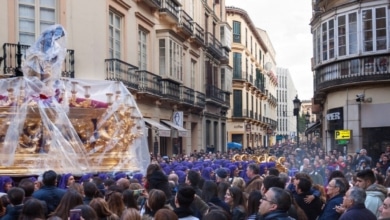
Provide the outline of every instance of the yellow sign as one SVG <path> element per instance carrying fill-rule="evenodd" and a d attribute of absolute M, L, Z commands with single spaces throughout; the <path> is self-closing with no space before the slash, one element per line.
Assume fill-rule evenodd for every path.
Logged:
<path fill-rule="evenodd" d="M 335 140 L 349 140 L 351 136 L 351 130 L 336 130 L 335 133 Z"/>

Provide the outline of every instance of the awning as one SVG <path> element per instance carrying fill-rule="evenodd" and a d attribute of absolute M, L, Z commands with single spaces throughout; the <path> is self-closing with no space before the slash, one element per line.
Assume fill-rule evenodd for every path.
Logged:
<path fill-rule="evenodd" d="M 154 129 L 158 130 L 158 136 L 163 137 L 170 137 L 171 135 L 171 129 L 165 126 L 154 120 L 148 118 L 144 118 L 145 123 L 147 123 L 150 127 L 151 125 Z"/>
<path fill-rule="evenodd" d="M 322 122 L 318 121 L 312 125 L 305 130 L 305 135 L 307 135 L 314 132 L 316 129 L 320 128 L 321 124 L 321 123 Z"/>
<path fill-rule="evenodd" d="M 187 136 L 187 130 L 182 127 L 177 125 L 172 122 L 166 120 L 162 120 L 162 122 L 174 129 L 176 129 L 178 132 L 178 136 L 185 137 Z"/>

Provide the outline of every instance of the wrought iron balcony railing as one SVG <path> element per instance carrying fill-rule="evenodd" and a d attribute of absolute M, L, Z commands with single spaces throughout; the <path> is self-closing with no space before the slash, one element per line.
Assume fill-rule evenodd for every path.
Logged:
<path fill-rule="evenodd" d="M 169 79 L 162 79 L 161 82 L 162 89 L 162 93 L 163 97 L 178 101 L 179 103 L 181 94 L 180 91 L 180 84 Z"/>
<path fill-rule="evenodd" d="M 180 86 L 180 100 L 185 103 L 190 105 L 194 105 L 195 101 L 195 91 L 192 89 L 188 87 L 184 86 Z"/>
<path fill-rule="evenodd" d="M 192 34 L 194 31 L 194 23 L 192 19 L 184 10 L 180 10 L 179 25 L 179 27 L 183 29 L 187 34 L 192 35 Z"/>
<path fill-rule="evenodd" d="M 222 104 L 225 104 L 225 98 L 224 91 L 220 89 L 213 85 L 208 84 L 207 86 L 206 84 L 206 98 L 208 98 L 214 101 L 218 102 Z"/>
<path fill-rule="evenodd" d="M 206 104 L 206 99 L 205 94 L 197 91 L 195 92 L 195 96 L 196 100 L 195 101 L 195 105 L 199 107 L 204 108 Z"/>
<path fill-rule="evenodd" d="M 138 69 L 137 67 L 125 62 L 118 59 L 107 59 L 105 60 L 106 72 L 106 80 L 120 81 L 124 83 L 125 85 L 131 89 L 133 89 L 137 90 L 138 89 L 139 81 L 138 73 L 137 75 L 136 72 Z"/>
<path fill-rule="evenodd" d="M 222 55 L 223 57 L 222 50 L 222 45 L 220 41 L 216 38 L 215 37 L 212 33 L 208 32 L 207 31 L 206 38 L 206 46 L 208 51 L 214 56 L 216 56 L 217 59 L 221 59 Z"/>
<path fill-rule="evenodd" d="M 157 9 L 161 8 L 161 0 L 140 0 L 138 1 L 142 1 L 147 4 L 151 7 L 154 8 L 159 8 Z"/>
<path fill-rule="evenodd" d="M 390 79 L 390 54 L 380 55 L 361 57 L 329 63 L 328 65 L 324 65 L 320 67 L 315 70 L 314 83 L 314 87 L 315 93 L 325 89 L 333 88 L 343 86 L 350 84 L 362 83 L 371 82 L 378 82 Z"/>
<path fill-rule="evenodd" d="M 205 37 L 204 29 L 198 24 L 199 23 L 194 22 L 194 30 L 192 38 L 195 39 L 198 44 L 202 46 L 204 45 Z"/>
<path fill-rule="evenodd" d="M 18 64 L 18 56 L 16 55 L 20 54 L 21 56 L 19 57 L 25 56 L 26 52 L 26 50 L 31 46 L 27 45 L 19 44 L 19 50 L 18 48 L 18 44 L 8 43 L 4 43 L 3 46 L 3 62 L 2 60 L 3 68 L 3 74 L 6 74 L 15 75 L 16 68 L 18 68 L 18 65 L 21 65 L 21 63 Z M 75 62 L 75 51 L 73 50 L 67 50 L 67 52 L 62 69 L 61 76 L 64 77 L 74 78 L 75 76 L 75 66 L 74 68 Z"/>
<path fill-rule="evenodd" d="M 179 5 L 175 2 L 177 1 L 171 0 L 162 0 L 161 3 L 161 8 L 159 9 L 160 13 L 167 13 L 175 19 L 178 20 L 179 16 Z"/>
<path fill-rule="evenodd" d="M 161 80 L 163 79 L 159 76 L 145 70 L 137 70 L 136 73 L 137 74 L 139 79 L 138 84 L 138 93 L 148 93 L 152 95 L 158 96 L 162 96 L 162 85 Z"/>

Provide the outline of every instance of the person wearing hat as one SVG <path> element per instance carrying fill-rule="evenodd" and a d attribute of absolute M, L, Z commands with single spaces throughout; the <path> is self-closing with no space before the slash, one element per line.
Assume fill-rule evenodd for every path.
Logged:
<path fill-rule="evenodd" d="M 228 174 L 227 173 L 226 169 L 222 168 L 218 168 L 220 169 L 217 169 L 215 173 L 216 175 L 216 183 L 219 184 L 221 182 L 228 182 L 227 179 Z"/>

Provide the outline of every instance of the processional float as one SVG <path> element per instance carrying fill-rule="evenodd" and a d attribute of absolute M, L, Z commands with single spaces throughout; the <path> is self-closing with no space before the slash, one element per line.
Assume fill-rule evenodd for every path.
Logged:
<path fill-rule="evenodd" d="M 94 172 L 136 171 L 145 172 L 150 160 L 148 148 L 144 130 L 145 126 L 140 112 L 133 97 L 128 90 L 121 82 L 84 80 L 71 78 L 61 78 L 61 68 L 66 55 L 65 43 L 67 34 L 61 25 L 53 25 L 43 32 L 35 44 L 28 49 L 23 64 L 23 77 L 0 79 L 0 175 L 38 175 L 51 168 L 59 173 L 65 173 L 80 174 Z"/>

